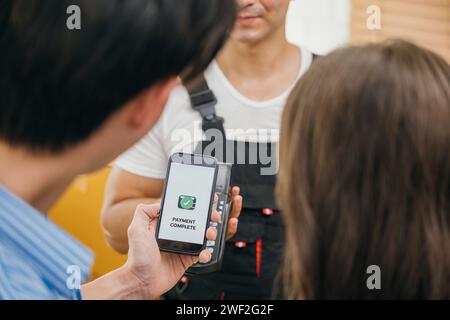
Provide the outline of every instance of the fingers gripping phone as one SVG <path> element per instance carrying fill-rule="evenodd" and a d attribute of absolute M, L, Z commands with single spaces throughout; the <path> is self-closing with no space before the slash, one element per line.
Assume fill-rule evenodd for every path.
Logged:
<path fill-rule="evenodd" d="M 219 167 L 215 158 L 197 155 L 178 153 L 171 156 L 169 161 L 162 199 L 160 217 L 157 228 L 157 241 L 161 251 L 177 253 L 188 255 L 199 255 L 201 251 L 205 249 L 207 244 L 206 235 L 206 231 L 210 224 L 211 213 L 213 205 L 216 186 L 216 181 Z"/>

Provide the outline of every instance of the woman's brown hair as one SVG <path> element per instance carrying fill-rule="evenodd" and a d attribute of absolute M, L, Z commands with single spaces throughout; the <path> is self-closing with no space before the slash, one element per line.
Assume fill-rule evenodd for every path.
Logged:
<path fill-rule="evenodd" d="M 319 60 L 298 83 L 289 100 L 283 118 L 280 152 L 280 170 L 277 191 L 279 204 L 283 211 L 286 227 L 286 246 L 283 271 L 283 283 L 287 298 L 326 299 L 431 299 L 450 298 L 450 67 L 445 60 L 431 52 L 404 41 L 392 41 L 387 43 L 341 49 Z M 369 290 L 366 281 L 371 275 L 366 269 L 373 264 L 381 269 L 381 290 Z"/>

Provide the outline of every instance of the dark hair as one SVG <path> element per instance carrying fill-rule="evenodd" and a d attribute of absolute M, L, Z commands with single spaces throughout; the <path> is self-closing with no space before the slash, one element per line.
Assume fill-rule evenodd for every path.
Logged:
<path fill-rule="evenodd" d="M 284 272 L 284 284 L 288 298 L 326 299 L 379 299 L 450 299 L 450 66 L 438 55 L 401 40 L 387 43 L 341 49 L 319 60 L 299 82 L 290 98 L 283 117 L 280 153 L 280 171 L 277 193 L 287 227 Z M 381 268 L 381 290 L 369 290 L 366 282 L 371 274 L 366 271 L 372 264 Z"/>
<path fill-rule="evenodd" d="M 10 144 L 23 146 L 35 150 L 61 151 L 69 145 L 76 144 L 89 136 L 114 112 L 145 89 L 159 81 L 182 74 L 187 79 L 193 79 L 207 67 L 225 41 L 233 26 L 236 10 L 234 1 L 226 0 L 59 0 L 0 0 L 0 8 L 6 8 L 0 17 L 0 133 L 0 139 Z M 65 24 L 70 15 L 66 12 L 69 5 L 78 5 L 81 10 L 81 30 L 69 30 Z"/>

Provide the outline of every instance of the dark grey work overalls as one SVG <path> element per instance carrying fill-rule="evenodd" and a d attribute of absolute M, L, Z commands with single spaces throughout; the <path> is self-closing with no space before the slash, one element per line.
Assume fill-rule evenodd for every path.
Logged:
<path fill-rule="evenodd" d="M 284 228 L 282 218 L 275 202 L 274 192 L 276 181 L 276 175 L 261 175 L 262 164 L 258 160 L 258 164 L 239 164 L 235 156 L 232 171 L 232 178 L 231 185 L 240 187 L 243 198 L 243 207 L 239 220 L 238 230 L 235 236 L 227 242 L 224 255 L 222 269 L 214 273 L 203 275 L 185 275 L 174 289 L 166 295 L 166 299 L 267 299 L 281 297 L 272 290 L 277 284 L 275 280 L 280 268 L 280 264 L 284 246 Z M 223 125 L 224 120 L 216 115 L 214 106 L 216 102 L 214 95 L 204 79 L 200 85 L 190 91 L 192 107 L 201 114 L 206 140 L 197 146 L 196 153 L 202 153 L 205 148 L 213 139 L 206 134 L 210 128 L 222 131 L 225 136 Z M 245 159 L 249 159 L 249 150 L 256 150 L 256 148 L 265 147 L 264 154 L 271 155 L 272 161 L 277 161 L 277 143 L 252 143 L 226 140 L 224 151 L 222 155 L 224 159 L 217 158 L 222 162 L 226 162 L 226 152 L 234 143 L 234 150 L 238 150 L 238 144 L 245 144 L 246 155 Z"/>

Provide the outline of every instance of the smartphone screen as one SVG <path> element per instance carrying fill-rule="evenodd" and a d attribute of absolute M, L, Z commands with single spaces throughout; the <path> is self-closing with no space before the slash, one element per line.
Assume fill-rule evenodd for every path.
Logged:
<path fill-rule="evenodd" d="M 172 157 L 169 163 L 168 174 L 166 180 L 158 232 L 158 242 L 161 249 L 166 251 L 181 252 L 189 254 L 197 254 L 203 249 L 205 240 L 206 229 L 209 223 L 210 214 L 213 200 L 217 170 L 217 165 L 208 165 L 202 161 L 186 161 L 190 158 L 201 156 L 184 155 L 176 162 Z"/>

